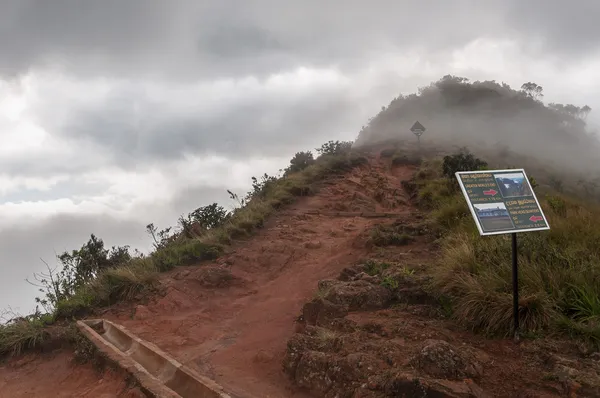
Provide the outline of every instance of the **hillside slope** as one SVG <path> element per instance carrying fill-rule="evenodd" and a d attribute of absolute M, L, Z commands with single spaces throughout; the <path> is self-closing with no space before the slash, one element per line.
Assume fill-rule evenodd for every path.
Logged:
<path fill-rule="evenodd" d="M 366 397 L 407 396 L 474 397 L 551 397 L 579 391 L 580 396 L 593 396 L 592 381 L 583 388 L 562 373 L 575 372 L 594 376 L 593 358 L 584 360 L 568 345 L 547 340 L 524 341 L 520 346 L 508 340 L 489 340 L 466 331 L 445 316 L 443 305 L 427 291 L 428 271 L 440 251 L 421 211 L 410 201 L 413 193 L 406 190 L 418 167 L 379 156 L 381 147 L 368 155 L 368 162 L 344 174 L 328 178 L 315 195 L 302 198 L 272 216 L 252 238 L 236 242 L 216 262 L 180 267 L 159 276 L 162 293 L 133 308 L 125 302 L 106 309 L 101 316 L 124 326 L 220 384 L 235 397 Z M 90 366 L 74 366 L 64 350 L 26 360 L 17 358 L 0 369 L 0 396 L 140 396 L 140 392 L 111 371 L 95 381 Z M 58 388 L 53 386 L 55 380 L 61 380 Z"/>
<path fill-rule="evenodd" d="M 306 198 L 272 217 L 261 231 L 247 242 L 240 242 L 214 264 L 201 267 L 184 267 L 166 275 L 162 280 L 167 295 L 144 306 L 138 306 L 131 320 L 129 313 L 106 314 L 107 318 L 117 321 L 144 339 L 154 342 L 183 362 L 191 365 L 218 382 L 236 396 L 284 397 L 305 395 L 294 391 L 281 369 L 285 347 L 294 330 L 294 323 L 304 302 L 312 296 L 319 280 L 336 276 L 342 269 L 368 253 L 361 236 L 381 220 L 362 217 L 341 217 L 313 214 L 317 211 L 387 211 L 409 218 L 411 209 L 405 206 L 392 206 L 392 202 L 400 203 L 403 195 L 400 181 L 411 178 L 413 170 L 407 167 L 392 171 L 375 161 L 355 169 L 347 175 L 331 181 L 315 196 Z M 387 196 L 378 202 L 368 195 L 377 191 L 377 185 Z"/>

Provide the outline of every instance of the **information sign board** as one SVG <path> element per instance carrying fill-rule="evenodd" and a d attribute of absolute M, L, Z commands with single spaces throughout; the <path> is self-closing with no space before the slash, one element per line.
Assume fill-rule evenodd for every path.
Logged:
<path fill-rule="evenodd" d="M 456 175 L 462 191 L 467 201 L 474 219 L 481 235 L 491 235 L 546 230 L 550 229 L 549 225 L 537 198 L 523 169 L 515 169 L 511 170 L 493 170 L 457 172 Z"/>

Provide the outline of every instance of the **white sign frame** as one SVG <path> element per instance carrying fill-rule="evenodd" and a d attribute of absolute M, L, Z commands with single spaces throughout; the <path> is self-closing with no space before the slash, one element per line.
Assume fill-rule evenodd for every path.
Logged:
<path fill-rule="evenodd" d="M 466 171 L 456 172 L 455 174 L 465 199 L 468 205 L 475 223 L 481 236 L 485 236 L 507 234 L 526 232 L 542 231 L 550 229 L 550 226 L 537 197 L 531 185 L 528 177 L 524 169 L 511 169 L 489 170 Z M 484 232 L 480 221 L 476 211 L 474 208 L 473 204 L 469 198 L 467 191 L 460 176 L 467 174 L 478 174 L 515 173 L 519 172 L 522 173 L 536 203 L 540 211 L 546 226 L 544 227 L 521 229 L 512 229 L 508 230 Z"/>

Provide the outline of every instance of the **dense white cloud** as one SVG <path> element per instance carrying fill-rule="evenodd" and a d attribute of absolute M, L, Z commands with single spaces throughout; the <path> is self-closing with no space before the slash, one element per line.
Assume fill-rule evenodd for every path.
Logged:
<path fill-rule="evenodd" d="M 110 244 L 126 244 L 146 250 L 151 246 L 143 228 L 151 221 L 162 227 L 175 223 L 178 215 L 215 201 L 230 206 L 226 188 L 242 193 L 250 187 L 250 176 L 277 172 L 297 150 L 311 149 L 330 139 L 353 139 L 363 124 L 399 93 L 410 93 L 448 73 L 476 79 L 494 79 L 515 86 L 533 80 L 544 86 L 547 100 L 600 107 L 597 90 L 600 83 L 598 47 L 600 30 L 585 23 L 596 5 L 553 5 L 539 10 L 521 2 L 429 1 L 376 1 L 369 5 L 359 0 L 330 5 L 312 1 L 289 4 L 270 0 L 203 2 L 179 0 L 168 3 L 112 0 L 84 5 L 76 1 L 1 0 L 0 5 L 0 187 L 0 307 L 11 305 L 25 311 L 31 308 L 33 292 L 23 280 L 43 266 L 38 257 L 51 261 L 54 253 L 79 247 L 93 232 Z M 563 18 L 579 8 L 587 10 L 578 25 Z M 399 125 L 399 134 L 411 135 L 408 130 Z"/>

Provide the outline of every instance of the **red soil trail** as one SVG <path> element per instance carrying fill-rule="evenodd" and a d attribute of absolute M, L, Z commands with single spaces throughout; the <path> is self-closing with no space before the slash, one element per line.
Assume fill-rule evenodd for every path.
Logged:
<path fill-rule="evenodd" d="M 355 169 L 347 175 L 331 181 L 314 196 L 301 199 L 293 207 L 273 216 L 254 237 L 237 245 L 232 252 L 219 259 L 217 264 L 180 268 L 162 278 L 168 294 L 144 306 L 138 306 L 135 314 L 122 312 L 105 316 L 125 326 L 141 337 L 156 344 L 182 362 L 192 366 L 221 384 L 232 394 L 241 397 L 306 397 L 304 393 L 294 390 L 282 371 L 282 361 L 288 339 L 294 334 L 294 323 L 304 303 L 313 297 L 319 280 L 337 276 L 342 269 L 354 263 L 368 253 L 364 240 L 364 233 L 383 220 L 358 217 L 335 217 L 305 213 L 316 210 L 327 211 L 380 211 L 409 215 L 411 209 L 407 205 L 400 181 L 411 178 L 414 168 L 406 167 L 392 171 L 388 165 L 374 159 L 371 163 Z M 207 287 L 203 281 L 209 271 L 217 271 L 222 268 L 229 269 L 235 280 L 227 287 Z M 371 196 L 381 191 L 377 201 Z"/>

